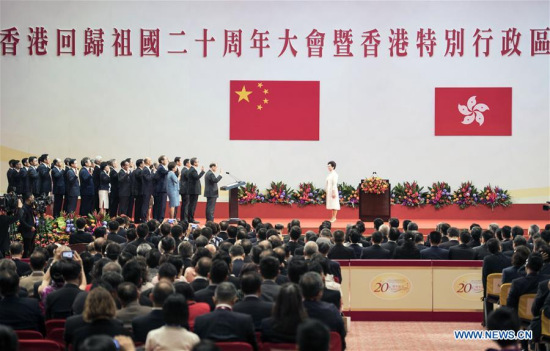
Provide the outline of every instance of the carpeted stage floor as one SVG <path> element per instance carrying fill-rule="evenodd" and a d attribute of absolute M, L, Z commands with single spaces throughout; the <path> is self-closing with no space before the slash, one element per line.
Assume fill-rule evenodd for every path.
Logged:
<path fill-rule="evenodd" d="M 351 330 L 346 337 L 347 349 L 351 351 L 370 350 L 404 350 L 411 351 L 415 350 L 430 351 L 454 350 L 467 351 L 483 351 L 490 347 L 494 347 L 498 345 L 492 341 L 478 340 L 454 340 L 453 330 L 484 330 L 479 323 L 426 322 L 351 322 Z"/>

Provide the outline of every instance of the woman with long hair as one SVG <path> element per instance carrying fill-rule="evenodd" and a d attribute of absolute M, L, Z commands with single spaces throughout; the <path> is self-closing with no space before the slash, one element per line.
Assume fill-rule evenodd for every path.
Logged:
<path fill-rule="evenodd" d="M 266 342 L 281 343 L 296 343 L 297 330 L 300 323 L 308 317 L 303 305 L 303 297 L 299 285 L 292 283 L 287 283 L 282 285 L 279 293 L 276 299 L 273 309 L 272 317 L 268 318 L 262 320 L 262 341 Z"/>
<path fill-rule="evenodd" d="M 403 235 L 403 246 L 397 246 L 394 251 L 393 256 L 394 259 L 420 259 L 421 257 L 420 252 L 415 242 L 415 234 L 408 232 Z M 389 229 L 392 231 L 397 230 L 394 228 Z"/>

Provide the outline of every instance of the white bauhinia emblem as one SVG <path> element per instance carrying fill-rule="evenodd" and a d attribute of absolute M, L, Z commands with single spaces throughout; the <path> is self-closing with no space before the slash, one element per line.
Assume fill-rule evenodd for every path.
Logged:
<path fill-rule="evenodd" d="M 473 96 L 468 99 L 467 106 L 461 105 L 459 103 L 458 108 L 459 112 L 464 116 L 464 121 L 463 119 L 462 124 L 471 124 L 475 120 L 481 126 L 484 122 L 484 117 L 483 112 L 484 112 L 490 109 L 486 104 L 476 102 L 476 96 Z"/>

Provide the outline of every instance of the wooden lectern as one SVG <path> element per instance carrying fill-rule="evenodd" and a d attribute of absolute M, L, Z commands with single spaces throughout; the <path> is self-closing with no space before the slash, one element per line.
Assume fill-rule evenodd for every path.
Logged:
<path fill-rule="evenodd" d="M 391 185 L 388 180 L 387 181 L 389 186 L 387 191 L 382 194 L 378 194 L 364 193 L 361 189 L 361 185 L 359 185 L 359 217 L 361 221 L 374 221 L 374 219 L 379 218 L 387 222 L 391 216 Z M 364 181 L 362 179 L 361 183 Z"/>
<path fill-rule="evenodd" d="M 239 219 L 238 212 L 238 192 L 240 187 L 244 186 L 247 183 L 243 181 L 239 181 L 234 183 L 229 184 L 220 188 L 222 190 L 229 190 L 229 218 L 228 220 L 230 224 L 238 223 Z"/>

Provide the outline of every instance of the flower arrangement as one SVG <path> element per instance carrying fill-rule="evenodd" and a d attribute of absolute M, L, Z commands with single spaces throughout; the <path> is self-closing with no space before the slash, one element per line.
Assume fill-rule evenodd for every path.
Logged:
<path fill-rule="evenodd" d="M 366 178 L 361 184 L 361 188 L 363 192 L 373 194 L 382 194 L 389 190 L 389 185 L 387 181 L 380 178 L 376 176 L 372 176 L 374 177 Z"/>
<path fill-rule="evenodd" d="M 292 195 L 293 191 L 288 185 L 282 182 L 271 182 L 271 184 L 267 191 L 266 201 L 269 203 L 282 204 L 293 204 L 294 200 L 292 199 Z"/>
<path fill-rule="evenodd" d="M 350 207 L 354 208 L 358 205 L 359 201 L 359 192 L 358 188 L 344 182 L 345 183 L 338 184 L 340 203 L 341 205 Z"/>
<path fill-rule="evenodd" d="M 239 188 L 238 197 L 238 203 L 243 205 L 248 204 L 261 203 L 265 201 L 265 196 L 259 193 L 259 190 L 256 184 L 247 182 L 244 187 Z"/>
<path fill-rule="evenodd" d="M 467 181 L 462 183 L 459 188 L 453 194 L 453 202 L 458 205 L 462 209 L 472 206 L 476 206 L 479 202 L 479 193 L 475 186 L 473 185 L 471 181 Z"/>
<path fill-rule="evenodd" d="M 393 204 L 399 204 L 404 206 L 413 207 L 417 207 L 421 205 L 425 204 L 425 195 L 422 191 L 424 187 L 420 187 L 416 181 L 411 182 L 405 182 L 394 187 L 392 191 L 392 195 L 391 199 Z"/>
<path fill-rule="evenodd" d="M 498 206 L 507 207 L 512 204 L 511 200 L 511 196 L 509 195 L 508 191 L 496 186 L 494 188 L 490 185 L 487 185 L 480 194 L 479 204 L 480 203 L 492 208 L 493 209 Z"/>
<path fill-rule="evenodd" d="M 312 182 L 307 182 L 305 183 L 300 183 L 298 189 L 292 193 L 292 198 L 298 206 L 315 205 L 324 203 L 322 195 L 323 191 L 320 189 L 315 187 Z"/>
<path fill-rule="evenodd" d="M 428 192 L 426 195 L 426 203 L 433 205 L 437 209 L 453 204 L 453 199 L 451 189 L 449 185 L 445 182 L 434 182 L 431 187 L 428 188 Z"/>

